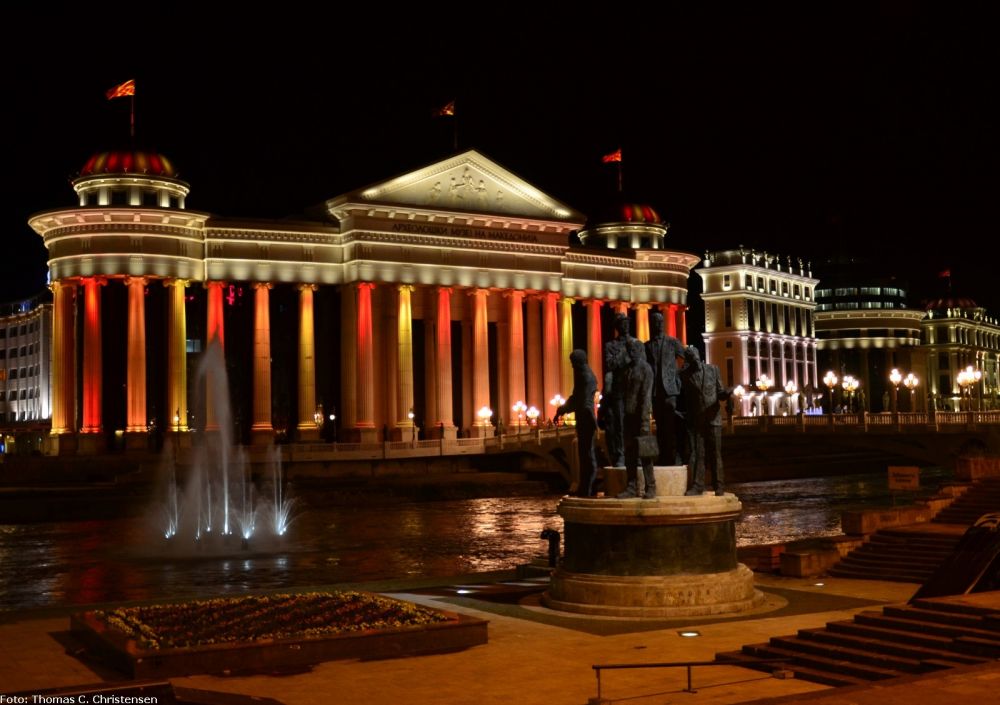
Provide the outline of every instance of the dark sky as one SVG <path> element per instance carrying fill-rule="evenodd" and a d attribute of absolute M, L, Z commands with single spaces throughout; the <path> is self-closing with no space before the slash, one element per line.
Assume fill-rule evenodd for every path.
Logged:
<path fill-rule="evenodd" d="M 830 255 L 875 259 L 925 297 L 947 283 L 936 274 L 950 268 L 954 293 L 971 296 L 1000 316 L 1000 296 L 993 280 L 997 230 L 986 201 L 996 195 L 995 55 L 986 15 L 943 4 L 875 3 L 756 3 L 753 12 L 699 2 L 697 10 L 610 3 L 602 15 L 569 4 L 561 11 L 463 4 L 396 15 L 383 3 L 368 12 L 331 9 L 325 17 L 283 4 L 258 17 L 245 5 L 234 5 L 225 20 L 206 21 L 184 12 L 184 5 L 149 4 L 167 20 L 135 17 L 139 4 L 105 5 L 108 15 L 64 14 L 25 20 L 21 28 L 33 49 L 11 41 L 2 50 L 9 76 L 7 133 L 13 186 L 4 205 L 7 254 L 0 262 L 0 301 L 28 295 L 45 285 L 45 250 L 25 222 L 32 212 L 75 204 L 69 183 L 92 152 L 128 143 L 128 100 L 106 101 L 103 91 L 128 78 L 135 78 L 138 143 L 168 155 L 192 188 L 187 207 L 228 216 L 284 217 L 340 193 L 423 165 L 451 153 L 450 123 L 431 117 L 432 110 L 455 98 L 460 147 L 477 149 L 584 214 L 611 194 L 613 173 L 599 157 L 622 146 L 626 193 L 655 206 L 671 224 L 670 246 L 694 252 L 740 245 L 813 258 L 815 275 Z"/>

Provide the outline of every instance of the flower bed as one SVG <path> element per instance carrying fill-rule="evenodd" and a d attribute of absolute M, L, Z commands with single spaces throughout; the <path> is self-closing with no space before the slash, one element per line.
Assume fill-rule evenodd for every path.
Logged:
<path fill-rule="evenodd" d="M 382 658 L 461 649 L 486 642 L 486 622 L 377 595 L 358 592 L 326 592 L 232 597 L 88 612 L 72 616 L 70 628 L 92 648 L 133 677 L 158 677 L 238 670 L 255 670 L 305 665 L 338 658 Z"/>

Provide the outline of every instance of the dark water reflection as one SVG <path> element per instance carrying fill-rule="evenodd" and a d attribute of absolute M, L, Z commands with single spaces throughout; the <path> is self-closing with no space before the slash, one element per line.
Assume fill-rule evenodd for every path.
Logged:
<path fill-rule="evenodd" d="M 524 497 L 381 503 L 366 499 L 348 503 L 332 492 L 314 491 L 300 498 L 300 511 L 288 536 L 278 541 L 252 540 L 248 550 L 242 550 L 236 538 L 226 544 L 205 542 L 200 550 L 187 540 L 180 546 L 167 544 L 154 521 L 136 518 L 0 526 L 0 611 L 69 604 L 83 604 L 241 592 L 252 589 L 273 589 L 424 576 L 445 576 L 513 568 L 545 554 L 546 544 L 538 535 L 546 527 L 562 530 L 562 519 L 555 513 L 560 496 Z M 739 545 L 752 545 L 840 533 L 839 519 L 841 510 L 890 504 L 884 474 L 743 483 L 729 487 L 743 501 L 744 513 L 737 527 Z M 939 470 L 923 471 L 924 494 L 945 477 Z"/>

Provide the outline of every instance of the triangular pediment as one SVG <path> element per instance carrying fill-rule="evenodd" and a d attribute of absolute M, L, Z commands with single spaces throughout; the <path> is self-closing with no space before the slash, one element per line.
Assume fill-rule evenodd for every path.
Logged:
<path fill-rule="evenodd" d="M 544 193 L 512 172 L 474 150 L 470 150 L 405 174 L 349 193 L 331 200 L 327 205 L 332 209 L 350 203 L 365 203 L 389 205 L 432 211 L 453 211 L 492 214 L 503 216 L 578 222 L 583 223 L 586 217 Z"/>

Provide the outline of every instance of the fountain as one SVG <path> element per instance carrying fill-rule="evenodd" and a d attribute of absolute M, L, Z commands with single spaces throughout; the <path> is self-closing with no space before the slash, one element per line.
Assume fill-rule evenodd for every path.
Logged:
<path fill-rule="evenodd" d="M 215 343 L 209 346 L 196 374 L 196 388 L 201 388 L 202 379 L 209 385 L 206 399 L 217 427 L 207 431 L 192 451 L 191 460 L 182 489 L 178 471 L 178 456 L 174 447 L 165 448 L 163 475 L 165 482 L 159 531 L 173 551 L 198 550 L 227 550 L 232 541 L 238 539 L 244 551 L 249 549 L 251 540 L 259 547 L 268 547 L 285 536 L 294 517 L 295 499 L 289 496 L 283 482 L 280 448 L 268 447 L 261 477 L 266 491 L 260 492 L 254 481 L 250 460 L 245 449 L 234 444 L 232 416 L 222 347 Z"/>

